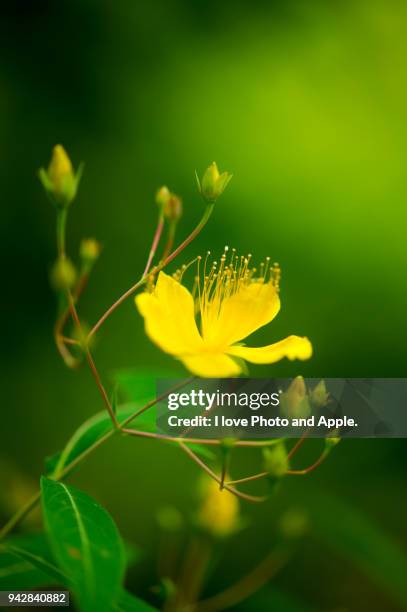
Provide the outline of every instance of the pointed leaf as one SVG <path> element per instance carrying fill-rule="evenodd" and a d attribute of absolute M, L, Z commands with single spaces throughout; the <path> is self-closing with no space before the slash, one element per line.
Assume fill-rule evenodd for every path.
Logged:
<path fill-rule="evenodd" d="M 134 402 L 140 402 L 147 398 L 151 399 L 156 396 L 156 387 L 157 379 L 176 378 L 173 371 L 165 370 L 155 370 L 141 369 L 137 370 L 127 369 L 123 369 L 115 372 L 113 376 L 114 381 L 118 386 L 119 393 L 123 393 L 126 401 Z"/>
<path fill-rule="evenodd" d="M 2 548 L 24 561 L 30 563 L 40 571 L 48 575 L 52 582 L 59 584 L 67 584 L 67 577 L 58 567 L 55 563 L 52 557 L 47 540 L 44 534 L 32 534 L 29 536 L 14 538 L 10 538 L 2 543 Z"/>
<path fill-rule="evenodd" d="M 94 500 L 86 494 L 73 487 L 43 477 L 41 480 L 42 502 L 44 521 L 53 554 L 60 568 L 69 578 L 82 610 L 90 612 L 111 609 L 120 592 L 124 576 L 125 566 L 125 556 L 123 544 L 115 524 L 109 514 Z"/>
<path fill-rule="evenodd" d="M 0 589 L 7 590 L 11 589 L 16 590 L 36 587 L 53 584 L 66 584 L 67 580 L 65 576 L 56 565 L 52 557 L 47 539 L 44 533 L 21 536 L 12 536 L 3 541 L 0 546 Z"/>
<path fill-rule="evenodd" d="M 0 553 L 0 590 L 17 590 L 30 589 L 51 584 L 53 582 L 47 574 L 35 568 L 32 564 L 22 560 L 13 554 L 6 552 Z"/>

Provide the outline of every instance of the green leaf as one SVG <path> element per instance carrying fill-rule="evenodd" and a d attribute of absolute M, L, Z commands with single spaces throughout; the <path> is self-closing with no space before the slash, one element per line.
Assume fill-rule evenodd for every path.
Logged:
<path fill-rule="evenodd" d="M 407 605 L 407 554 L 402 548 L 366 516 L 358 510 L 338 499 L 325 495 L 313 497 L 312 505 L 309 509 L 316 533 L 330 546 L 365 572 L 374 582 L 378 584 L 401 603 L 403 607 Z"/>
<path fill-rule="evenodd" d="M 0 554 L 0 590 L 19 590 L 30 589 L 42 586 L 49 585 L 51 582 L 48 575 L 38 570 L 30 563 L 24 561 L 12 554 L 4 552 Z"/>
<path fill-rule="evenodd" d="M 126 558 L 126 567 L 128 568 L 133 565 L 139 562 L 142 557 L 142 553 L 140 549 L 132 543 L 128 542 L 129 541 L 124 541 L 125 554 Z"/>
<path fill-rule="evenodd" d="M 56 565 L 52 557 L 47 539 L 45 534 L 31 534 L 26 536 L 16 536 L 10 537 L 2 542 L 0 546 L 0 590 L 11 590 L 28 589 L 45 585 L 56 584 L 66 584 L 67 580 L 65 576 Z"/>
<path fill-rule="evenodd" d="M 123 544 L 115 524 L 109 514 L 94 500 L 86 494 L 70 486 L 42 477 L 41 481 L 42 501 L 44 521 L 53 554 L 60 568 L 69 578 L 83 612 L 94 612 L 111 609 L 119 594 L 124 577 L 125 565 L 125 554 Z"/>
<path fill-rule="evenodd" d="M 156 384 L 157 379 L 172 379 L 177 378 L 173 371 L 167 370 L 142 370 L 124 369 L 115 372 L 113 378 L 119 389 L 124 395 L 127 400 L 133 402 L 138 401 L 140 406 L 155 398 L 157 393 Z M 154 406 L 141 415 L 132 423 L 135 429 L 143 429 L 143 431 L 155 431 L 156 415 L 156 410 Z M 188 444 L 189 447 L 198 455 L 205 459 L 213 460 L 217 457 L 206 445 L 198 444 Z M 176 444 L 169 442 L 170 445 L 177 448 Z M 151 424 L 151 429 L 145 429 Z"/>
<path fill-rule="evenodd" d="M 114 608 L 115 611 L 120 612 L 153 612 L 157 610 L 154 608 L 145 602 L 141 599 L 131 594 L 127 591 L 123 590 Z"/>
<path fill-rule="evenodd" d="M 156 397 L 156 380 L 162 378 L 177 378 L 173 371 L 165 370 L 143 370 L 124 369 L 114 372 L 113 379 L 118 386 L 118 391 L 123 393 L 127 401 L 141 401 L 146 398 Z"/>
<path fill-rule="evenodd" d="M 107 411 L 103 411 L 93 416 L 82 424 L 70 438 L 62 452 L 56 454 L 46 459 L 46 475 L 56 478 L 59 477 L 64 468 L 102 437 L 113 432 L 113 425 Z M 132 421 L 129 426 L 134 425 L 138 429 L 145 431 L 155 431 L 155 426 L 156 414 L 154 405 Z M 117 409 L 117 416 L 119 423 L 123 423 L 127 418 L 145 406 L 145 402 L 127 404 Z"/>
<path fill-rule="evenodd" d="M 17 538 L 10 538 L 2 543 L 2 547 L 8 552 L 23 560 L 31 564 L 42 572 L 47 574 L 53 581 L 59 584 L 66 584 L 67 580 L 67 576 L 59 570 L 54 561 L 51 554 L 48 543 L 44 534 L 31 534 L 33 535 Z"/>
<path fill-rule="evenodd" d="M 284 441 L 280 443 L 263 449 L 264 468 L 272 478 L 280 478 L 285 475 L 289 467 L 289 461 L 287 452 Z"/>
<path fill-rule="evenodd" d="M 69 464 L 96 442 L 103 437 L 112 434 L 114 430 L 110 417 L 106 411 L 102 411 L 93 416 L 82 424 L 76 431 L 68 441 L 64 449 L 58 453 L 46 458 L 45 463 L 46 475 L 53 478 L 58 478 L 64 469 Z M 142 431 L 153 432 L 156 430 L 156 406 L 152 406 L 133 420 L 128 426 Z M 123 423 L 127 418 L 145 406 L 152 399 L 124 405 L 117 409 L 117 416 L 119 423 Z M 188 444 L 191 449 L 203 458 L 211 460 L 215 459 L 215 455 L 206 445 L 192 444 Z M 172 442 L 167 443 L 177 448 L 176 444 Z"/>
<path fill-rule="evenodd" d="M 58 462 L 61 455 L 61 451 L 58 452 L 52 455 L 46 456 L 44 460 L 45 474 L 48 475 L 53 475 Z"/>
<path fill-rule="evenodd" d="M 45 534 L 40 533 L 8 538 L 0 546 L 0 589 L 10 589 L 17 590 L 38 587 L 44 585 L 57 584 L 69 586 L 69 579 L 56 565 L 53 559 L 48 540 Z M 140 555 L 139 550 L 132 545 L 125 544 L 127 562 L 132 563 L 138 560 Z M 141 602 L 139 610 L 150 609 L 142 601 L 125 592 L 118 599 L 123 605 L 127 602 Z"/>

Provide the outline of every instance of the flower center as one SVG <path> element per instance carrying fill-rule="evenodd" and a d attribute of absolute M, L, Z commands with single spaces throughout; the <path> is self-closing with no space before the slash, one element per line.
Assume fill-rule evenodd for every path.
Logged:
<path fill-rule="evenodd" d="M 174 274 L 175 279 L 181 282 L 184 273 L 193 263 L 197 262 L 197 272 L 192 292 L 196 306 L 196 314 L 200 316 L 203 339 L 213 336 L 210 332 L 219 320 L 224 304 L 232 298 L 243 292 L 249 286 L 255 284 L 261 289 L 266 283 L 272 283 L 278 292 L 281 271 L 278 263 L 270 264 L 271 260 L 269 256 L 257 267 L 251 267 L 252 254 L 245 256 L 237 254 L 236 249 L 230 249 L 226 246 L 220 260 L 210 263 L 212 252 L 208 251 L 204 259 L 200 256 L 183 267 Z"/>

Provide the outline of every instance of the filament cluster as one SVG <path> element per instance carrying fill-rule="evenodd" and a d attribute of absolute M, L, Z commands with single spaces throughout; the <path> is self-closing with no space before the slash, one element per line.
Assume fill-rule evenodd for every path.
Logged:
<path fill-rule="evenodd" d="M 204 259 L 199 256 L 175 272 L 174 277 L 177 281 L 181 282 L 184 274 L 190 266 L 196 263 L 197 269 L 192 292 L 196 305 L 196 313 L 200 314 L 203 327 L 205 327 L 205 322 L 213 321 L 219 315 L 223 302 L 232 297 L 246 287 L 254 283 L 260 288 L 266 284 L 271 282 L 278 292 L 281 273 L 279 263 L 271 263 L 271 258 L 267 257 L 258 267 L 251 267 L 252 254 L 238 255 L 235 248 L 230 249 L 226 246 L 219 260 L 211 261 L 211 251 L 207 252 Z"/>

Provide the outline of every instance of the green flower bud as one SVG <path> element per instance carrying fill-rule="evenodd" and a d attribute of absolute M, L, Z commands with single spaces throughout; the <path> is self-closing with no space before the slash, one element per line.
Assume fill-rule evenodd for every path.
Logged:
<path fill-rule="evenodd" d="M 207 203 L 214 203 L 219 197 L 222 194 L 232 177 L 232 173 L 224 172 L 220 175 L 216 162 L 214 162 L 207 168 L 200 182 L 198 175 L 196 173 L 196 177 L 198 188 L 202 196 Z"/>
<path fill-rule="evenodd" d="M 263 457 L 265 470 L 269 473 L 272 478 L 279 478 L 285 475 L 289 468 L 289 461 L 284 442 L 279 442 L 279 443 L 263 450 Z"/>
<path fill-rule="evenodd" d="M 325 381 L 321 380 L 313 389 L 310 394 L 310 399 L 312 404 L 317 408 L 322 408 L 328 404 L 329 400 L 329 394 L 326 388 Z"/>
<path fill-rule="evenodd" d="M 70 159 L 62 145 L 56 145 L 53 149 L 51 160 L 47 171 L 43 167 L 39 171 L 39 177 L 44 188 L 57 207 L 65 208 L 69 206 L 75 197 L 82 173 L 83 165 L 80 165 L 76 174 L 74 171 Z"/>
<path fill-rule="evenodd" d="M 101 246 L 99 242 L 94 239 L 82 239 L 80 246 L 80 256 L 82 261 L 85 268 L 90 269 L 97 260 L 100 254 L 101 250 Z"/>
<path fill-rule="evenodd" d="M 156 193 L 156 201 L 157 205 L 161 208 L 164 216 L 170 221 L 178 221 L 182 214 L 182 201 L 180 197 L 170 191 L 166 186 L 162 186 Z"/>
<path fill-rule="evenodd" d="M 287 390 L 281 394 L 280 401 L 280 410 L 283 415 L 290 418 L 306 418 L 310 415 L 311 411 L 306 388 L 305 382 L 302 376 L 297 376 L 291 383 Z"/>
<path fill-rule="evenodd" d="M 55 290 L 59 291 L 63 290 L 67 290 L 71 289 L 74 285 L 76 281 L 77 274 L 74 266 L 70 260 L 65 257 L 61 257 L 56 261 L 51 270 L 50 277 L 51 284 Z"/>
<path fill-rule="evenodd" d="M 171 193 L 168 188 L 169 187 L 163 186 L 159 188 L 156 194 L 156 199 L 155 197 L 156 202 L 159 207 L 164 207 L 168 200 L 171 197 Z"/>
<path fill-rule="evenodd" d="M 342 439 L 338 436 L 330 436 L 325 438 L 325 452 L 330 452 L 341 440 Z"/>

